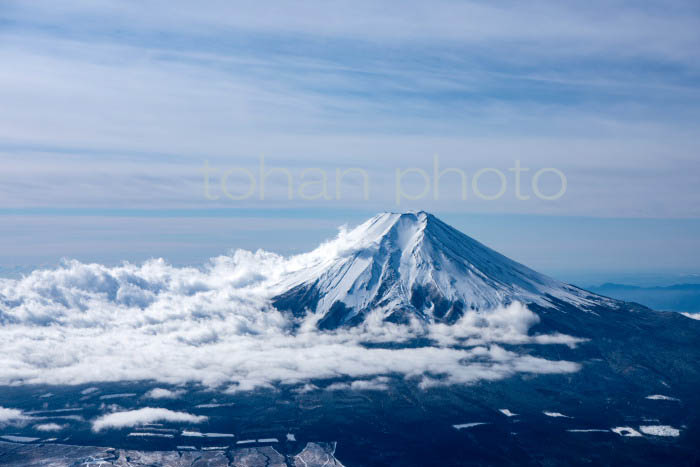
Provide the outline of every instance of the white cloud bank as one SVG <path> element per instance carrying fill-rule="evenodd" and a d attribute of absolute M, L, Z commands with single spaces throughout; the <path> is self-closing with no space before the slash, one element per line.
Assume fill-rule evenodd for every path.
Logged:
<path fill-rule="evenodd" d="M 346 378 L 363 380 L 350 385 L 351 389 L 386 389 L 391 374 L 414 379 L 424 387 L 443 384 L 467 384 L 482 380 L 495 380 L 521 373 L 546 374 L 576 372 L 580 365 L 566 361 L 552 361 L 507 350 L 501 344 L 565 344 L 572 347 L 583 340 L 563 335 L 529 335 L 528 330 L 539 321 L 538 316 L 519 303 L 484 313 L 469 312 L 454 326 L 414 322 L 409 325 L 386 324 L 379 315 L 370 315 L 364 325 L 334 332 L 319 332 L 315 326 L 318 316 L 295 319 L 270 307 L 269 300 L 285 277 L 301 269 L 318 255 L 342 255 L 341 237 L 308 254 L 285 258 L 266 252 L 237 251 L 231 255 L 214 258 L 203 268 L 177 268 L 159 260 L 113 267 L 69 261 L 55 270 L 38 270 L 20 279 L 0 279 L 0 342 L 4 343 L 0 360 L 0 384 L 85 384 L 95 382 L 149 380 L 176 385 L 195 381 L 208 387 L 242 391 L 282 384 L 302 385 L 312 379 Z M 374 344 L 406 342 L 418 337 L 432 339 L 434 346 L 382 348 Z M 147 395 L 153 398 L 176 397 L 176 391 L 157 389 Z"/>
<path fill-rule="evenodd" d="M 23 413 L 22 411 L 17 409 L 5 408 L 0 406 L 0 427 L 8 425 L 19 424 L 23 424 L 31 418 Z"/>
<path fill-rule="evenodd" d="M 121 428 L 138 426 L 151 423 L 164 421 L 169 422 L 202 423 L 208 420 L 208 417 L 195 415 L 184 412 L 173 411 L 168 409 L 160 408 L 145 407 L 140 409 L 120 412 L 116 412 L 101 416 L 93 421 L 92 426 L 93 431 L 97 432 L 106 429 L 114 428 L 118 429 Z"/>

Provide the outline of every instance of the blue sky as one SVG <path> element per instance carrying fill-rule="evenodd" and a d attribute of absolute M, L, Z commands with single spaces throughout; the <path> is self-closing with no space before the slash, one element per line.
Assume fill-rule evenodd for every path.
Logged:
<path fill-rule="evenodd" d="M 286 252 L 305 250 L 332 234 L 338 223 L 355 223 L 378 210 L 427 209 L 488 244 L 542 271 L 565 275 L 578 271 L 693 273 L 700 262 L 700 160 L 697 140 L 700 112 L 700 6 L 695 2 L 477 2 L 276 2 L 273 6 L 256 2 L 65 2 L 4 1 L 0 10 L 0 162 L 0 273 L 54 262 L 63 256 L 105 262 L 163 256 L 176 263 L 198 262 L 233 247 L 259 247 Z M 557 201 L 517 200 L 509 189 L 500 200 L 460 199 L 458 179 L 446 176 L 437 200 L 430 197 L 396 206 L 394 171 L 412 166 L 429 171 L 436 153 L 443 167 L 458 167 L 470 175 L 487 166 L 507 173 L 516 159 L 533 170 L 552 166 L 567 175 L 567 193 Z M 333 174 L 336 168 L 362 167 L 370 175 L 372 194 L 366 202 L 354 191 L 340 201 L 285 200 L 283 178 L 270 178 L 268 200 L 208 200 L 203 196 L 201 169 L 205 160 L 217 168 L 256 168 L 262 154 L 270 165 L 289 168 L 296 176 L 310 166 Z M 421 179 L 406 177 L 407 191 L 420 192 Z M 556 179 L 541 178 L 548 192 L 556 191 Z M 484 176 L 484 191 L 493 190 L 495 179 Z"/>

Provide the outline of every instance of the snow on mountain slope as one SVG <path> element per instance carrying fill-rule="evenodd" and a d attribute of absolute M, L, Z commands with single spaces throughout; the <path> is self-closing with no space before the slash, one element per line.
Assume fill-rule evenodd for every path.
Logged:
<path fill-rule="evenodd" d="M 409 213 L 382 213 L 370 219 L 350 232 L 342 232 L 336 240 L 323 245 L 313 252 L 298 257 L 299 269 L 291 268 L 278 285 L 278 290 L 284 290 L 272 300 L 276 307 L 300 314 L 308 309 L 322 316 L 320 326 L 329 328 L 360 322 L 369 311 L 381 310 L 390 321 L 405 321 L 410 313 L 428 321 L 455 322 L 466 309 L 485 310 L 518 301 L 552 308 L 557 300 L 583 308 L 604 303 L 610 306 L 615 302 L 545 276 L 503 256 L 425 212 Z"/>

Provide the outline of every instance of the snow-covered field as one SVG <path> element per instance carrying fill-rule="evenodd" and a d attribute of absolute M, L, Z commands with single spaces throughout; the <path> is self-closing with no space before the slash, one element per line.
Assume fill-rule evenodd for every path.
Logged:
<path fill-rule="evenodd" d="M 636 430 L 634 428 L 625 426 L 620 426 L 622 427 L 617 427 L 611 428 L 611 431 L 621 436 L 630 437 L 640 437 L 643 435 Z"/>
<path fill-rule="evenodd" d="M 474 427 L 487 424 L 486 422 L 471 422 L 473 423 L 468 423 L 453 425 L 454 428 L 458 430 L 471 428 Z"/>
<path fill-rule="evenodd" d="M 548 411 L 543 411 L 543 414 L 549 417 L 558 418 L 573 418 L 571 417 L 558 412 Z"/>
<path fill-rule="evenodd" d="M 680 436 L 680 430 L 670 426 L 666 425 L 647 425 L 645 426 L 640 426 L 640 431 L 645 434 L 649 435 L 658 436 L 676 437 Z"/>
<path fill-rule="evenodd" d="M 646 399 L 652 400 L 656 400 L 673 401 L 679 402 L 680 400 L 677 398 L 672 397 L 658 394 L 656 394 L 652 395 L 646 396 Z"/>

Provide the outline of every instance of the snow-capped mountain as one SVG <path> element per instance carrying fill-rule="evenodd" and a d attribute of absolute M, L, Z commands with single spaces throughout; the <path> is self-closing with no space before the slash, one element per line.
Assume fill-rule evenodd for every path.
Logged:
<path fill-rule="evenodd" d="M 441 221 L 431 214 L 422 211 L 407 213 L 382 213 L 309 254 L 303 268 L 287 277 L 283 284 L 283 291 L 272 300 L 277 308 L 301 314 L 307 310 L 321 315 L 320 326 L 327 328 L 360 322 L 369 311 L 380 310 L 389 321 L 403 321 L 411 313 L 425 320 L 453 323 L 466 309 L 483 310 L 518 301 L 552 308 L 563 302 L 583 309 L 601 304 L 614 305 L 615 302 L 543 275 L 498 253 Z"/>

